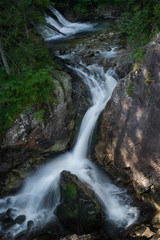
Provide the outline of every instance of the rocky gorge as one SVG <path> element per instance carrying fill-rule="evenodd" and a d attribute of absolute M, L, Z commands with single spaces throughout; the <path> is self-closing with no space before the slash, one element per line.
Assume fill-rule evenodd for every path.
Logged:
<path fill-rule="evenodd" d="M 65 233 L 68 237 L 62 236 L 60 226 L 54 229 L 58 234 L 54 236 L 50 229 L 42 233 L 37 237 L 28 236 L 26 232 L 16 238 L 17 239 L 64 239 L 113 239 L 117 236 L 117 239 L 158 239 L 159 235 L 159 176 L 159 165 L 158 161 L 159 151 L 159 93 L 159 88 L 160 74 L 159 70 L 160 58 L 160 35 L 156 36 L 153 40 L 146 48 L 146 58 L 145 62 L 139 66 L 134 66 L 134 62 L 130 57 L 130 49 L 127 44 L 123 35 L 115 29 L 94 33 L 83 40 L 75 40 L 71 43 L 54 47 L 48 46 L 50 53 L 57 56 L 72 54 L 76 54 L 77 62 L 80 58 L 86 65 L 97 64 L 103 66 L 105 70 L 111 67 L 115 69 L 115 76 L 118 81 L 117 85 L 110 100 L 106 106 L 96 129 L 96 134 L 94 146 L 90 155 L 92 159 L 98 163 L 114 180 L 118 186 L 125 188 L 139 201 L 146 206 L 145 210 L 149 212 L 149 217 L 133 228 L 127 232 L 113 237 L 107 236 L 105 238 L 101 231 L 104 219 L 104 214 L 93 192 L 86 187 L 73 175 L 67 172 L 62 172 L 60 186 L 63 203 L 57 210 L 60 221 L 66 228 Z M 84 112 L 91 104 L 89 98 L 90 94 L 82 80 L 78 77 L 69 69 L 65 67 L 66 61 L 67 63 L 71 60 L 63 57 L 56 61 L 64 67 L 53 74 L 55 78 L 55 93 L 56 102 L 51 106 L 44 106 L 42 117 L 36 117 L 36 108 L 21 114 L 6 134 L 1 144 L 1 170 L 0 174 L 1 196 L 7 195 L 17 186 L 21 184 L 22 180 L 42 163 L 46 161 L 46 157 L 64 152 L 73 146 L 76 133 L 75 126 L 81 119 Z M 6 217 L 0 216 L 4 226 Z M 81 205 L 78 198 L 82 199 L 86 203 Z M 84 219 L 78 214 L 84 211 Z M 78 204 L 79 209 L 73 207 L 75 202 Z M 71 235 L 72 231 L 78 235 Z M 66 210 L 71 208 L 72 212 Z M 8 220 L 10 225 L 13 222 Z M 71 195 L 67 194 L 71 190 Z M 87 206 L 85 210 L 83 206 Z M 6 213 L 8 218 L 9 213 Z"/>

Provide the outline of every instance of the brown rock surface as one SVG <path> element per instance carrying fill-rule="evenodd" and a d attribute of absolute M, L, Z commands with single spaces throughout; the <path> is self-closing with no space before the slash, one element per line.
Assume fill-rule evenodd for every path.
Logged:
<path fill-rule="evenodd" d="M 147 47 L 145 58 L 146 58 L 146 62 L 119 82 L 110 101 L 105 108 L 103 115 L 101 127 L 101 134 L 100 139 L 95 149 L 95 153 L 97 160 L 103 167 L 107 171 L 118 181 L 125 181 L 126 175 L 128 184 L 131 180 L 138 194 L 148 193 L 159 205 L 160 203 L 160 153 L 160 126 L 159 122 L 160 116 L 160 33 Z"/>

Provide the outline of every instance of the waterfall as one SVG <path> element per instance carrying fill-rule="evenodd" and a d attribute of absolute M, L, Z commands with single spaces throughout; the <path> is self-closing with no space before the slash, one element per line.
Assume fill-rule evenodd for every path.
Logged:
<path fill-rule="evenodd" d="M 13 238 L 23 231 L 27 229 L 28 221 L 33 221 L 33 228 L 43 228 L 45 224 L 54 219 L 56 220 L 55 210 L 60 201 L 59 181 L 61 171 L 66 170 L 77 176 L 80 180 L 88 185 L 94 191 L 102 206 L 107 219 L 114 223 L 118 227 L 126 228 L 135 222 L 138 217 L 138 212 L 137 208 L 131 206 L 131 200 L 123 189 L 116 187 L 102 171 L 92 162 L 87 157 L 88 147 L 91 136 L 98 118 L 111 96 L 113 91 L 117 84 L 115 71 L 111 68 L 105 72 L 102 66 L 94 64 L 88 66 L 81 62 L 73 66 L 69 66 L 83 80 L 89 89 L 91 94 L 92 105 L 85 114 L 81 125 L 76 143 L 72 151 L 63 154 L 53 159 L 39 168 L 36 173 L 25 180 L 23 187 L 15 196 L 9 196 L 3 199 L 0 199 L 0 214 L 6 213 L 7 209 L 14 220 L 21 215 L 25 215 L 26 219 L 22 224 L 16 224 L 8 229 L 3 231 L 4 234 L 10 234 L 11 238 Z M 62 24 L 69 25 L 68 21 L 65 21 L 56 10 L 52 9 L 54 13 Z M 72 59 L 74 57 L 68 54 L 67 56 L 60 56 L 65 59 L 68 58 Z M 112 52 L 115 54 L 115 48 Z"/>
<path fill-rule="evenodd" d="M 114 77 L 115 74 L 113 69 L 109 69 L 106 73 L 102 67 L 95 65 L 86 66 L 85 64 L 81 64 L 80 67 L 71 67 L 85 82 L 89 88 L 91 93 L 93 105 L 88 110 L 84 116 L 75 146 L 71 152 L 68 152 L 54 159 L 50 162 L 40 167 L 34 175 L 26 179 L 22 190 L 17 195 L 8 197 L 0 200 L 0 213 L 6 212 L 10 208 L 13 219 L 21 215 L 25 215 L 26 219 L 22 225 L 17 224 L 6 231 L 11 233 L 14 238 L 17 234 L 27 228 L 27 222 L 31 220 L 34 222 L 34 226 L 44 226 L 44 222 L 47 224 L 50 220 L 54 218 L 54 211 L 59 203 L 60 201 L 59 184 L 58 186 L 60 174 L 63 170 L 67 170 L 78 176 L 79 179 L 87 184 L 96 194 L 102 204 L 107 217 L 119 227 L 127 227 L 133 223 L 137 219 L 138 213 L 137 209 L 130 206 L 130 200 L 123 190 L 113 185 L 107 177 L 87 158 L 88 144 L 93 130 L 100 113 L 104 108 L 112 93 L 117 83 Z"/>
<path fill-rule="evenodd" d="M 94 27 L 97 24 L 85 23 L 79 23 L 81 22 L 72 23 L 68 21 L 55 9 L 51 6 L 49 8 L 52 13 L 57 19 L 55 20 L 53 17 L 49 16 L 46 15 L 45 18 L 46 22 L 51 25 L 56 27 L 61 33 L 66 34 L 64 35 L 60 34 L 53 30 L 52 29 L 41 26 L 39 28 L 41 33 L 43 37 L 46 41 L 52 40 L 69 37 L 77 33 L 82 32 L 89 31 L 93 31 Z"/>

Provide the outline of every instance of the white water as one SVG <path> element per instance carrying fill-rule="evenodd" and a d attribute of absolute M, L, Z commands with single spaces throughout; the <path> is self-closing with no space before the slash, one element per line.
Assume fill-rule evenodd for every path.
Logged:
<path fill-rule="evenodd" d="M 119 188 L 112 184 L 108 177 L 100 170 L 87 158 L 87 154 L 90 140 L 96 123 L 99 116 L 110 98 L 117 83 L 115 79 L 115 71 L 111 68 L 105 73 L 103 67 L 96 65 L 87 66 L 81 62 L 74 67 L 70 67 L 81 77 L 90 90 L 92 103 L 93 103 L 84 116 L 75 146 L 71 152 L 67 152 L 42 166 L 38 170 L 34 175 L 26 179 L 22 190 L 16 196 L 10 196 L 0 200 L 0 214 L 5 212 L 9 209 L 11 209 L 11 215 L 13 219 L 21 215 L 25 215 L 26 219 L 22 225 L 17 224 L 6 231 L 2 231 L 7 234 L 11 234 L 11 238 L 13 238 L 19 233 L 27 229 L 27 222 L 31 220 L 34 222 L 32 229 L 41 228 L 51 220 L 56 219 L 54 212 L 57 206 L 60 202 L 59 182 L 60 174 L 63 170 L 67 170 L 78 176 L 79 179 L 87 184 L 94 191 L 102 206 L 107 219 L 108 219 L 118 227 L 126 228 L 135 222 L 138 217 L 138 212 L 137 208 L 131 206 L 131 200 L 126 194 L 125 190 Z M 69 55 L 60 56 L 65 59 L 69 58 Z M 72 53 L 70 58 L 74 58 Z"/>
<path fill-rule="evenodd" d="M 20 215 L 26 215 L 26 221 L 20 225 L 18 224 L 6 231 L 11 233 L 13 237 L 27 228 L 27 222 L 31 219 L 34 223 L 34 228 L 38 225 L 39 229 L 41 225 L 43 228 L 45 223 L 49 222 L 54 216 L 54 210 L 60 201 L 59 186 L 59 180 L 60 174 L 63 170 L 67 170 L 76 175 L 77 175 L 80 180 L 87 183 L 94 191 L 99 199 L 102 205 L 107 217 L 119 227 L 127 227 L 133 223 L 137 219 L 138 213 L 137 209 L 130 206 L 130 200 L 124 190 L 118 188 L 112 184 L 109 180 L 91 161 L 87 159 L 87 155 L 89 140 L 99 115 L 104 108 L 112 93 L 117 83 L 113 76 L 114 76 L 114 72 L 111 68 L 105 73 L 102 67 L 95 65 L 85 66 L 82 62 L 80 66 L 73 69 L 84 81 L 89 88 L 91 93 L 93 105 L 87 111 L 83 119 L 76 144 L 73 150 L 64 154 L 39 168 L 37 172 L 26 180 L 23 188 L 17 195 L 8 197 L 4 199 L 0 200 L 0 213 L 6 212 L 9 208 L 13 209 L 12 214 L 13 219 Z"/>
<path fill-rule="evenodd" d="M 117 51 L 118 47 L 113 47 L 113 49 L 112 47 L 110 51 L 100 51 L 101 56 L 107 58 L 113 58 L 117 56 Z"/>
<path fill-rule="evenodd" d="M 40 32 L 41 30 L 42 35 L 46 41 L 53 40 L 57 39 L 64 38 L 68 37 L 80 32 L 91 31 L 93 31 L 95 24 L 87 23 L 82 23 L 76 22 L 78 23 L 72 23 L 66 20 L 57 10 L 50 6 L 50 10 L 57 19 L 58 20 L 53 19 L 51 16 L 47 16 L 46 14 L 45 20 L 46 18 L 46 22 L 53 26 L 54 26 L 61 32 L 66 35 L 63 35 L 49 28 L 40 27 Z"/>

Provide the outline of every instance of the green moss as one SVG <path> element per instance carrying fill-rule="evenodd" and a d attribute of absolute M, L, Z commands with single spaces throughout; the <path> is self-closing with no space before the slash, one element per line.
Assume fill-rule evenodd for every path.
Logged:
<path fill-rule="evenodd" d="M 146 76 L 146 80 L 144 82 L 149 85 L 151 84 L 152 80 L 152 76 L 150 72 L 147 72 Z"/>
<path fill-rule="evenodd" d="M 85 41 L 78 41 L 77 43 L 78 45 L 85 44 Z"/>
<path fill-rule="evenodd" d="M 77 209 L 73 209 L 73 210 L 69 208 L 66 208 L 66 213 L 68 217 L 76 219 L 74 218 L 77 218 L 78 214 L 78 207 Z"/>
<path fill-rule="evenodd" d="M 96 201 L 96 209 L 95 207 L 96 211 L 96 212 L 100 212 L 101 210 L 100 206 Z"/>
<path fill-rule="evenodd" d="M 68 183 L 65 190 L 63 192 L 63 196 L 66 202 L 70 202 L 74 200 L 75 198 L 76 200 L 77 192 L 76 185 L 73 183 Z"/>
<path fill-rule="evenodd" d="M 127 91 L 128 96 L 131 97 L 133 96 L 133 85 L 134 85 L 132 81 L 128 86 Z"/>
<path fill-rule="evenodd" d="M 36 111 L 34 114 L 35 118 L 36 118 L 42 126 L 44 123 L 44 117 L 45 111 L 43 110 L 38 110 L 40 111 Z"/>

